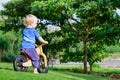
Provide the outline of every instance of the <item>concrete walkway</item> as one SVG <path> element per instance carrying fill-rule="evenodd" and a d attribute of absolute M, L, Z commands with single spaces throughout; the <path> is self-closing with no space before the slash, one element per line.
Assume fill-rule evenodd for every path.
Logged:
<path fill-rule="evenodd" d="M 109 60 L 108 58 L 108 60 L 104 60 L 100 62 L 97 63 L 100 64 L 101 67 L 110 68 L 120 68 L 120 60 L 116 59 Z"/>
<path fill-rule="evenodd" d="M 106 59 L 104 60 L 100 61 L 102 62 L 95 63 L 98 64 L 102 67 L 107 68 L 120 68 L 120 59 Z M 58 65 L 62 66 L 60 65 L 67 66 L 76 66 L 74 65 L 78 66 L 82 66 L 84 64 L 80 62 L 71 62 L 65 63 L 61 63 L 58 61 L 55 62 L 53 62 L 53 67 L 54 65 Z M 52 65 L 50 62 L 50 67 Z"/>

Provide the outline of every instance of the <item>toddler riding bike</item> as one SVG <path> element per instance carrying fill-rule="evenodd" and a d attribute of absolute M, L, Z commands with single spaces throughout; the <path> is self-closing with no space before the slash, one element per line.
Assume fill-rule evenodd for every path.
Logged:
<path fill-rule="evenodd" d="M 33 72 L 36 74 L 40 74 L 38 73 L 41 72 L 47 73 L 48 72 L 47 61 L 46 57 L 42 51 L 42 45 L 45 44 L 48 44 L 48 41 L 44 40 L 40 35 L 38 31 L 39 30 L 36 30 L 37 25 L 38 21 L 37 17 L 31 14 L 29 14 L 24 17 L 26 18 L 23 18 L 23 22 L 25 26 L 25 27 L 22 32 L 22 41 L 20 46 L 21 52 L 22 53 L 18 56 L 16 58 L 14 62 L 14 70 L 17 71 L 27 71 L 29 66 L 33 66 L 34 70 Z M 41 45 L 37 46 L 37 48 L 35 48 L 36 39 L 41 42 L 44 44 Z M 43 58 L 40 57 L 42 56 Z M 44 63 L 43 61 L 44 59 Z"/>
<path fill-rule="evenodd" d="M 16 71 L 24 72 L 28 71 L 28 67 L 32 66 L 32 62 L 30 58 L 25 52 L 21 52 L 21 54 L 16 57 L 13 63 L 14 69 Z M 37 45 L 36 48 L 37 53 L 39 57 L 39 65 L 38 72 L 41 73 L 47 73 L 48 71 L 47 57 L 46 56 L 43 52 L 42 46 L 45 44 L 40 44 L 42 45 Z"/>

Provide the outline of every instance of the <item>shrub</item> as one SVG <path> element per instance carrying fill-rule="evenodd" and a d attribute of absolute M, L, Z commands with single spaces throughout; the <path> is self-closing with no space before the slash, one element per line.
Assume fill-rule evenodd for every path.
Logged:
<path fill-rule="evenodd" d="M 120 46 L 116 45 L 113 45 L 109 46 L 105 46 L 105 50 L 103 51 L 110 53 L 120 52 Z"/>
<path fill-rule="evenodd" d="M 15 60 L 16 55 L 13 53 L 6 53 L 8 54 L 4 54 L 1 58 L 1 61 L 4 62 L 13 62 L 14 58 Z"/>
<path fill-rule="evenodd" d="M 93 64 L 93 67 L 98 68 L 100 68 L 100 65 L 98 64 Z"/>

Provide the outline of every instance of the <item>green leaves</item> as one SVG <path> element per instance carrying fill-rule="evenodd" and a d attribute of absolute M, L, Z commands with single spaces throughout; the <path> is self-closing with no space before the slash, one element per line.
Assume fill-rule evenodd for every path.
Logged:
<path fill-rule="evenodd" d="M 72 3 L 72 0 L 66 0 L 68 1 L 64 0 L 56 0 L 58 1 L 54 0 L 49 0 L 47 1 L 36 1 L 31 4 L 31 7 L 32 11 L 30 11 L 34 14 L 38 15 L 39 18 L 46 19 L 54 21 L 59 21 L 63 22 L 64 20 L 69 18 L 73 13 L 74 11 L 72 9 L 70 4 Z"/>

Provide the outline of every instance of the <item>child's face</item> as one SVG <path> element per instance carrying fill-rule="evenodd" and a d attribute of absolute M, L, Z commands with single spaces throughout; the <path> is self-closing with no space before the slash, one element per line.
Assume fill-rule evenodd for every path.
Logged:
<path fill-rule="evenodd" d="M 36 28 L 37 26 L 37 21 L 35 21 L 31 24 L 32 26 L 32 28 Z"/>

